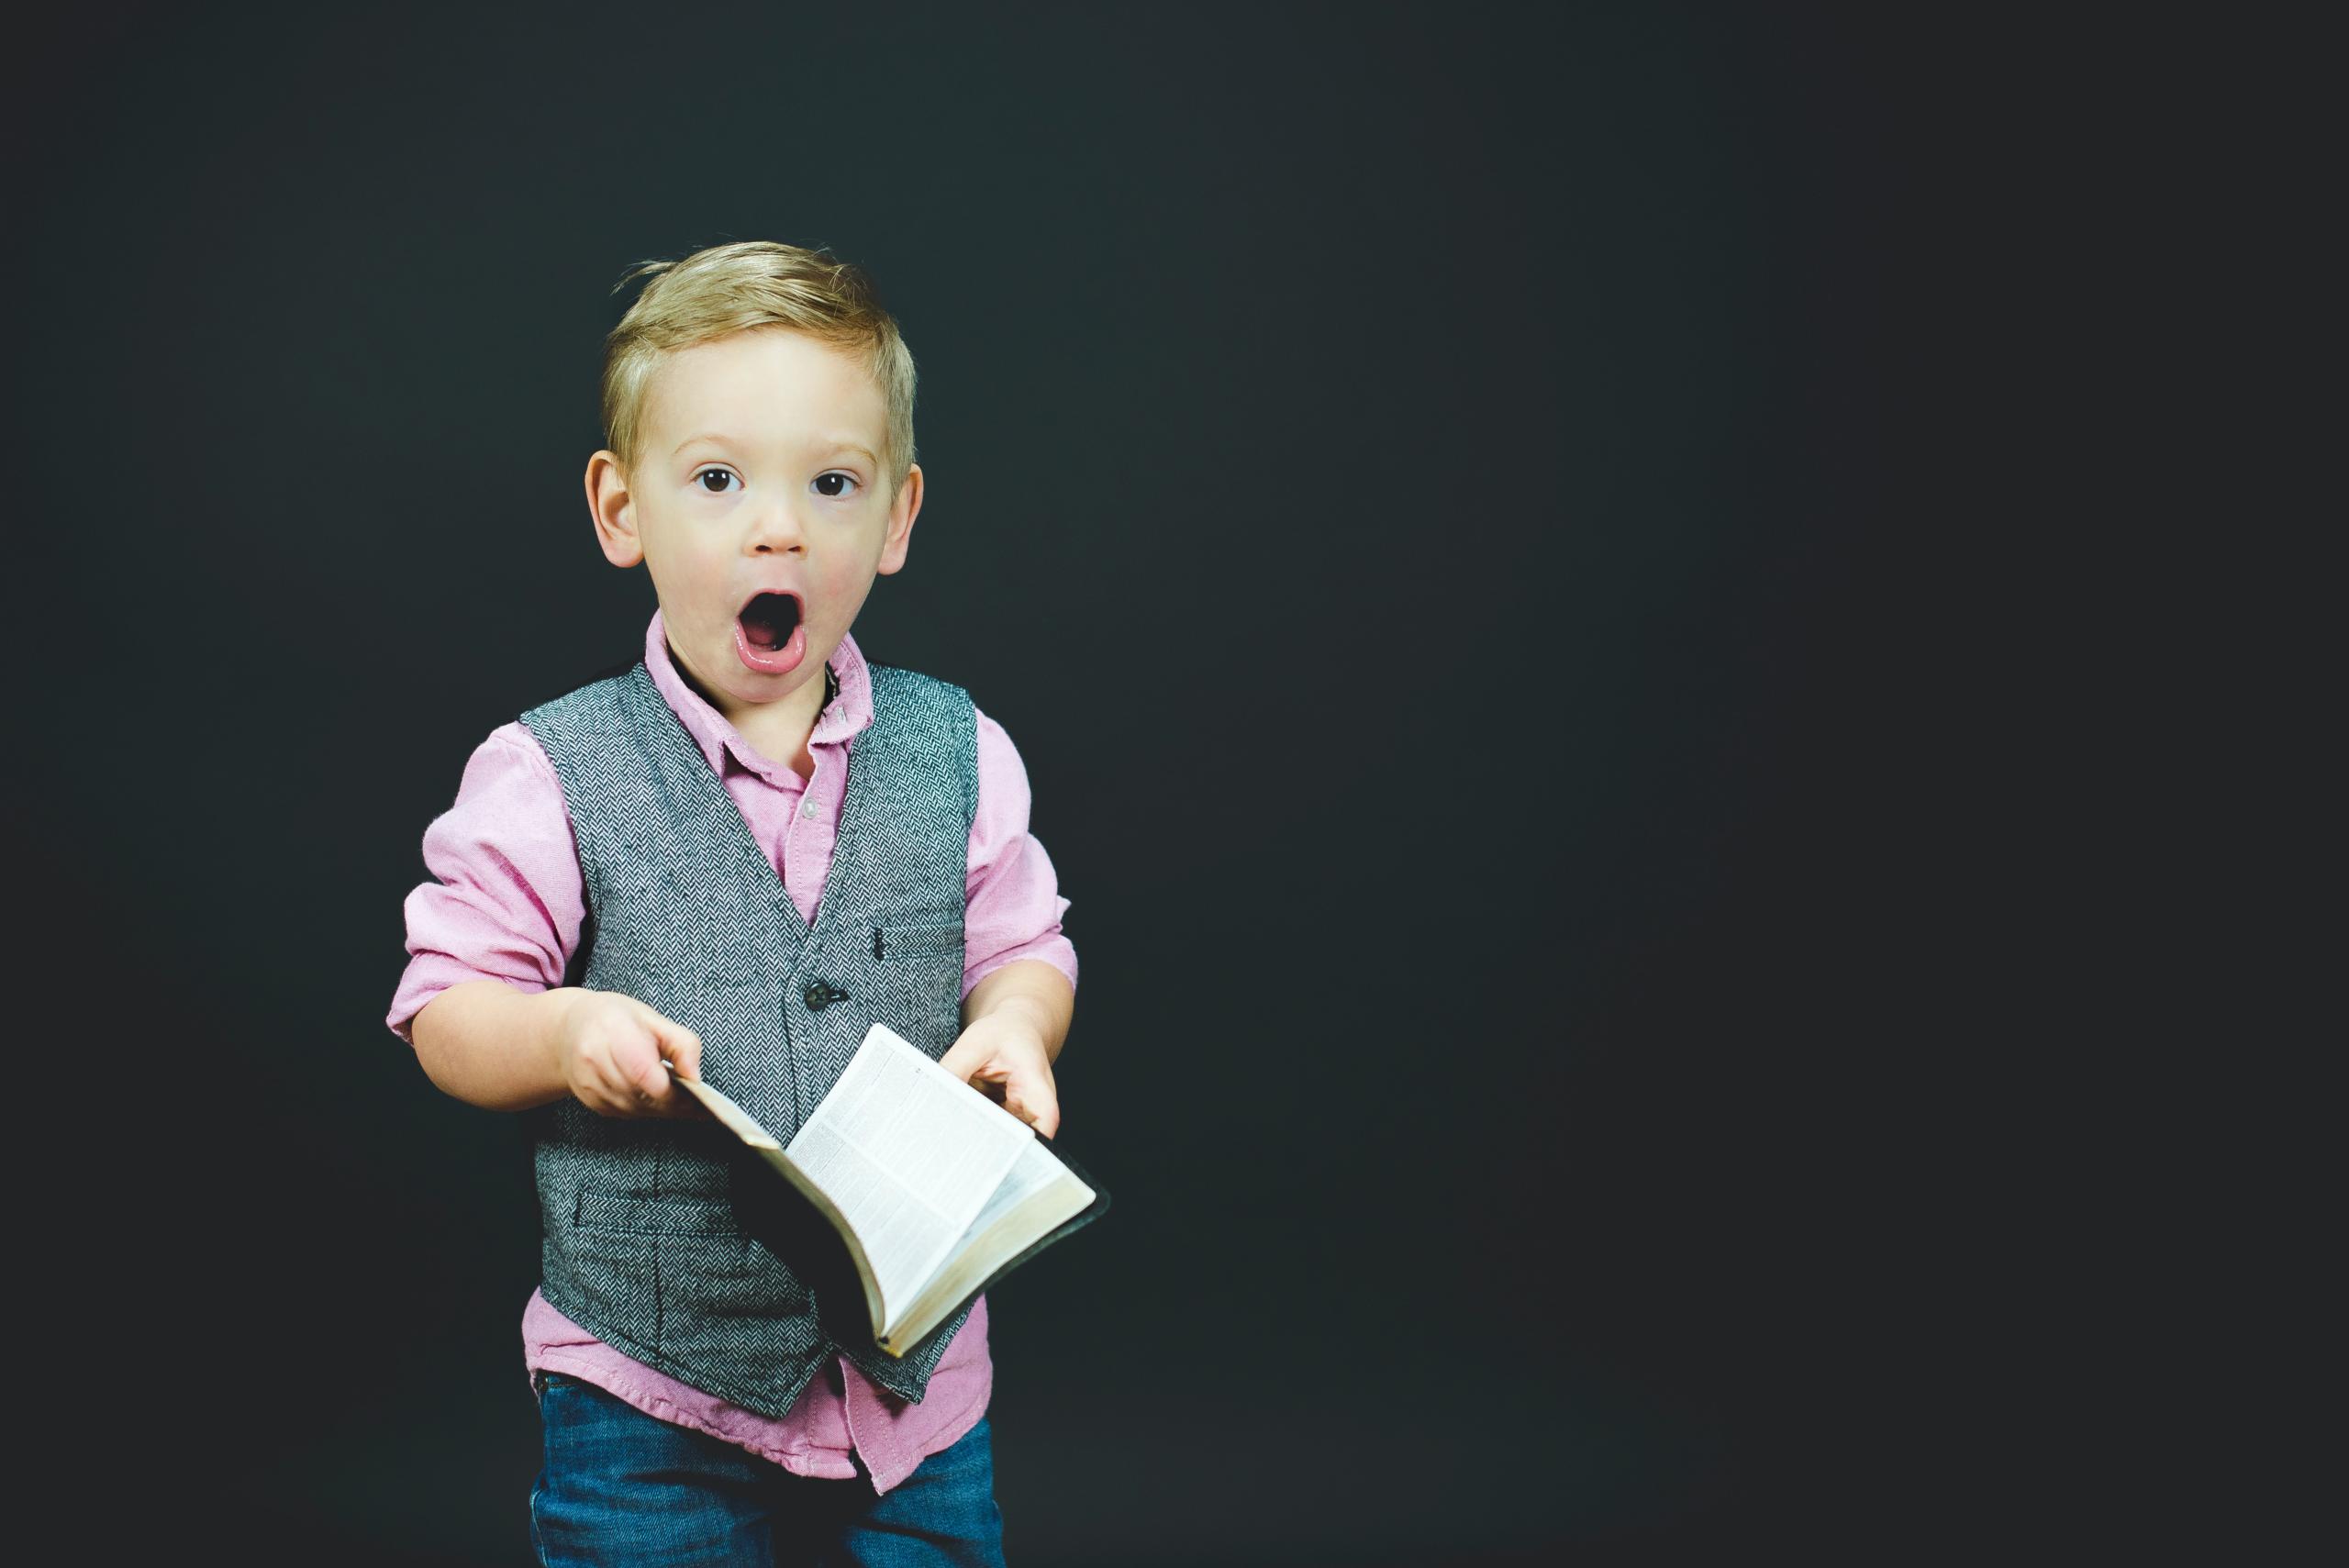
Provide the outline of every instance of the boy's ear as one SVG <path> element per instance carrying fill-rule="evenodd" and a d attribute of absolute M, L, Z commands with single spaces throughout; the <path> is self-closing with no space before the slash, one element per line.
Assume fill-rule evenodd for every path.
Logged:
<path fill-rule="evenodd" d="M 903 567 L 907 554 L 909 535 L 922 502 L 923 478 L 919 464 L 912 464 L 892 504 L 887 534 L 877 568 L 879 574 L 893 574 Z"/>
<path fill-rule="evenodd" d="M 640 563 L 645 554 L 635 529 L 626 473 L 615 453 L 599 450 L 590 459 L 584 480 L 600 546 L 609 562 L 625 569 Z"/>

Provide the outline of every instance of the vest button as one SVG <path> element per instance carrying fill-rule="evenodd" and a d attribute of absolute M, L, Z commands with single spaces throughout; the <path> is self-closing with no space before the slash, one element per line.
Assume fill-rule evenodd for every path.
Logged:
<path fill-rule="evenodd" d="M 818 980 L 807 984 L 803 992 L 803 999 L 807 1007 L 812 1011 L 819 1011 L 835 1001 L 848 999 L 848 994 L 832 986 L 827 981 Z"/>

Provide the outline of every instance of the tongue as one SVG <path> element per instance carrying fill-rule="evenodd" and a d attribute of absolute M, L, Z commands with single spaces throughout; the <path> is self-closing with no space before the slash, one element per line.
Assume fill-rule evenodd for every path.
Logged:
<path fill-rule="evenodd" d="M 787 595 L 760 594 L 747 606 L 740 617 L 746 639 L 751 646 L 763 650 L 776 649 L 786 641 L 797 619 L 796 606 Z"/>

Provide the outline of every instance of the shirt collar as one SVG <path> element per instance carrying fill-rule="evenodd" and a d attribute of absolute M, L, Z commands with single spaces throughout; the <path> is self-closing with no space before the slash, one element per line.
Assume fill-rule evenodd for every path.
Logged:
<path fill-rule="evenodd" d="M 654 683 L 714 772 L 724 775 L 724 755 L 730 750 L 744 767 L 769 777 L 790 770 L 786 762 L 765 757 L 742 738 L 732 725 L 682 678 L 669 653 L 661 610 L 656 608 L 648 626 L 643 660 Z M 873 713 L 869 667 L 851 634 L 845 633 L 827 665 L 839 689 L 818 716 L 808 740 L 809 747 L 847 742 L 872 722 Z"/>

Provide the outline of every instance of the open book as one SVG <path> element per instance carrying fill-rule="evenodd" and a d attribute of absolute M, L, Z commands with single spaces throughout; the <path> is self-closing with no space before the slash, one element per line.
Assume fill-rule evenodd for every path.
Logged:
<path fill-rule="evenodd" d="M 830 1091 L 785 1149 L 727 1095 L 695 1078 L 675 1080 L 807 1198 L 839 1234 L 863 1284 L 874 1344 L 891 1356 L 903 1356 L 985 1285 L 1106 1209 L 1107 1197 L 1020 1120 L 887 1028 L 875 1023 Z"/>

